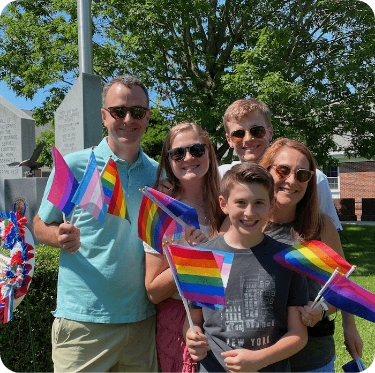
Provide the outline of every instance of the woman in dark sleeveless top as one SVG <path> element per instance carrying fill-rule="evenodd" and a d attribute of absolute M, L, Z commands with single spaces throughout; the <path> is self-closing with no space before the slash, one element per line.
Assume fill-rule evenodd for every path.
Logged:
<path fill-rule="evenodd" d="M 271 145 L 261 159 L 260 165 L 268 169 L 274 179 L 276 204 L 275 208 L 265 229 L 265 233 L 280 241 L 293 245 L 301 241 L 316 239 L 324 242 L 344 257 L 339 235 L 331 219 L 319 211 L 316 181 L 316 166 L 313 156 L 307 147 L 300 142 L 284 138 L 280 138 Z M 309 336 L 308 345 L 298 353 L 290 358 L 292 371 L 308 371 L 333 372 L 335 359 L 334 330 L 334 320 L 330 320 L 328 316 L 337 311 L 335 307 L 325 303 L 324 308 L 319 307 L 315 309 L 307 306 L 300 309 L 302 321 L 308 326 Z M 345 342 L 348 351 L 353 358 L 361 357 L 363 344 L 356 327 L 353 315 L 342 311 Z M 319 283 L 308 278 L 310 306 L 322 286 Z"/>

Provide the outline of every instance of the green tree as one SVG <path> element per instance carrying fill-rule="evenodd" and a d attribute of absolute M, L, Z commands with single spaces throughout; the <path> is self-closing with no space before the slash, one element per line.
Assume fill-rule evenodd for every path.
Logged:
<path fill-rule="evenodd" d="M 43 150 L 38 159 L 38 162 L 42 163 L 45 166 L 52 168 L 53 164 L 53 160 L 51 151 L 51 147 L 54 146 L 55 140 L 54 131 L 50 130 L 47 130 L 42 132 L 40 137 L 36 140 L 37 144 L 42 143 L 40 142 L 45 142 L 46 145 L 44 146 Z"/>
<path fill-rule="evenodd" d="M 160 157 L 163 145 L 165 139 L 170 126 L 167 120 L 163 116 L 159 109 L 152 108 L 151 111 L 151 115 L 149 125 L 142 139 L 141 144 L 144 152 L 156 161 L 160 161 Z"/>
<path fill-rule="evenodd" d="M 271 107 L 276 136 L 284 135 L 304 140 L 313 150 L 320 164 L 327 163 L 327 152 L 336 149 L 334 135 L 349 135 L 348 154 L 371 158 L 375 156 L 374 69 L 375 64 L 374 31 L 374 15 L 369 6 L 363 2 L 347 0 L 276 0 L 255 1 L 251 0 L 196 0 L 187 2 L 182 0 L 94 0 L 92 4 L 93 30 L 94 73 L 106 81 L 115 74 L 128 73 L 138 75 L 154 93 L 153 98 L 172 121 L 195 120 L 208 130 L 217 147 L 220 160 L 227 150 L 221 120 L 225 108 L 236 99 L 251 96 L 264 100 Z M 52 114 L 71 84 L 75 82 L 78 72 L 77 25 L 76 2 L 72 0 L 24 0 L 10 4 L 5 14 L 0 17 L 0 76 L 18 94 L 31 98 L 37 89 L 52 86 L 45 106 L 37 111 L 37 122 L 41 123 L 52 120 Z"/>

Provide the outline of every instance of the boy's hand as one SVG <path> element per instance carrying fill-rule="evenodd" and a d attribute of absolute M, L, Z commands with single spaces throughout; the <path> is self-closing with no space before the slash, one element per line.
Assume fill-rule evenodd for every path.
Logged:
<path fill-rule="evenodd" d="M 263 368 L 265 364 L 262 364 L 258 355 L 258 351 L 253 351 L 246 349 L 237 349 L 233 350 L 227 351 L 220 353 L 224 358 L 225 363 L 230 372 L 256 372 Z"/>
<path fill-rule="evenodd" d="M 199 229 L 197 229 L 193 226 L 188 226 L 185 230 L 185 239 L 187 243 L 191 246 L 197 246 L 200 244 L 208 241 L 208 239 L 204 233 Z"/>
<path fill-rule="evenodd" d="M 61 223 L 58 229 L 58 235 L 57 239 L 60 247 L 64 250 L 70 253 L 75 253 L 79 249 L 81 244 L 80 241 L 80 232 L 79 228 L 78 228 L 73 225 L 69 223 Z"/>
<path fill-rule="evenodd" d="M 207 337 L 202 333 L 197 331 L 195 333 L 190 329 L 189 328 L 186 334 L 186 343 L 187 347 L 192 359 L 195 361 L 197 361 L 201 360 L 207 356 L 207 352 L 211 349 L 208 343 Z"/>

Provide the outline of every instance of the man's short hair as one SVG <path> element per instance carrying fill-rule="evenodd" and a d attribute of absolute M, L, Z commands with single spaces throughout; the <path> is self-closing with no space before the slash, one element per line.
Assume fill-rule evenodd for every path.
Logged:
<path fill-rule="evenodd" d="M 134 76 L 130 75 L 120 75 L 115 77 L 104 85 L 102 93 L 102 103 L 103 107 L 104 107 L 106 96 L 108 91 L 111 86 L 117 83 L 122 84 L 127 87 L 130 88 L 134 86 L 140 86 L 145 93 L 145 94 L 147 98 L 147 106 L 149 106 L 149 96 L 148 91 L 144 84 L 142 83 L 140 79 Z"/>
<path fill-rule="evenodd" d="M 227 124 L 230 121 L 237 120 L 237 121 L 247 117 L 253 112 L 257 110 L 261 112 L 261 113 L 265 118 L 268 127 L 272 126 L 271 125 L 271 112 L 267 105 L 260 101 L 253 98 L 249 98 L 245 99 L 235 100 L 226 110 L 223 117 L 223 124 L 226 132 L 228 133 L 228 129 Z"/>
<path fill-rule="evenodd" d="M 267 191 L 269 195 L 270 201 L 274 199 L 274 181 L 272 175 L 264 168 L 255 163 L 251 162 L 244 162 L 235 165 L 225 173 L 222 179 L 221 184 L 221 190 L 220 194 L 227 200 L 231 191 L 235 185 L 240 184 L 251 184 L 256 183 L 264 186 Z"/>

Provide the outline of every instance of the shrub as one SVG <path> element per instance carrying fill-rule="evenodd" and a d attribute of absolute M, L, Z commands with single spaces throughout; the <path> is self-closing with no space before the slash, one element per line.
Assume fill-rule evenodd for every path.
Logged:
<path fill-rule="evenodd" d="M 53 366 L 51 356 L 51 328 L 54 318 L 51 312 L 56 308 L 56 293 L 59 253 L 58 249 L 42 245 L 36 245 L 35 250 L 35 267 L 32 281 L 28 293 L 18 307 L 14 311 L 12 320 L 6 324 L 0 324 L 0 331 L 1 360 L 6 367 L 11 370 L 17 372 L 53 372 Z M 33 346 L 31 344 L 29 321 L 29 317 L 31 322 L 31 330 Z M 34 351 L 35 357 L 35 361 L 33 361 L 32 348 Z"/>

